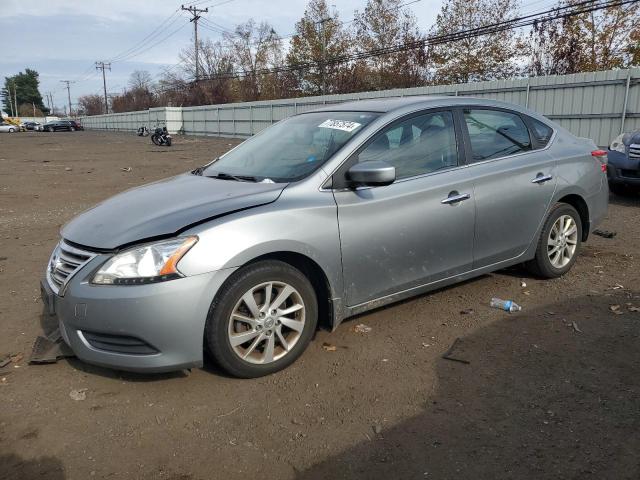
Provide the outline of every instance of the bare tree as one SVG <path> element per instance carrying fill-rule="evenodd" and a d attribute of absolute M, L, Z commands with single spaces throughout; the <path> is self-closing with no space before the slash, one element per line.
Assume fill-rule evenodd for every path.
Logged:
<path fill-rule="evenodd" d="M 78 98 L 79 110 L 79 115 L 98 115 L 104 113 L 104 100 L 102 96 L 95 94 L 85 95 Z"/>
<path fill-rule="evenodd" d="M 535 24 L 530 35 L 532 52 L 529 68 L 530 73 L 535 75 L 564 74 L 620 68 L 639 63 L 638 52 L 638 26 L 640 22 L 640 12 L 636 4 L 617 6 L 560 19 Z M 584 8 L 583 4 L 577 7 L 578 0 L 561 0 L 556 7 L 562 8 L 567 7 Z"/>
<path fill-rule="evenodd" d="M 145 70 L 136 70 L 129 76 L 129 88 L 133 90 L 140 89 L 140 90 L 145 89 L 149 90 L 152 87 L 153 81 L 151 74 Z"/>

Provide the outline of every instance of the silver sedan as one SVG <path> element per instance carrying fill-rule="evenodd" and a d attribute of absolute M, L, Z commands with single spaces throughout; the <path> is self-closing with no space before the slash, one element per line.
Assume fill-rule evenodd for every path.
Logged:
<path fill-rule="evenodd" d="M 41 285 L 48 312 L 58 317 L 62 336 L 82 361 L 124 370 L 165 371 L 200 366 L 207 351 L 230 375 L 255 378 L 285 368 L 302 354 L 320 324 L 334 330 L 346 317 L 522 262 L 536 275 L 548 279 L 566 274 L 577 259 L 580 246 L 607 213 L 606 153 L 531 110 L 502 102 L 458 97 L 416 97 L 346 103 L 294 116 L 272 126 L 221 157 L 193 171 L 120 194 L 83 213 L 64 226 Z"/>
<path fill-rule="evenodd" d="M 0 133 L 11 133 L 18 132 L 20 131 L 20 127 L 12 124 L 2 123 L 0 123 Z"/>

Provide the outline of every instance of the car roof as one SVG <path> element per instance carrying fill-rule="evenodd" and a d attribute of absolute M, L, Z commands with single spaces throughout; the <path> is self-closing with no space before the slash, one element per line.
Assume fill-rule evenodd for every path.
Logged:
<path fill-rule="evenodd" d="M 408 107 L 424 108 L 453 106 L 460 105 L 474 105 L 505 108 L 523 111 L 524 109 L 518 105 L 494 100 L 467 96 L 436 96 L 419 95 L 415 96 L 394 97 L 353 101 L 326 106 L 314 111 L 365 111 L 383 113 L 387 113 L 404 109 Z"/>

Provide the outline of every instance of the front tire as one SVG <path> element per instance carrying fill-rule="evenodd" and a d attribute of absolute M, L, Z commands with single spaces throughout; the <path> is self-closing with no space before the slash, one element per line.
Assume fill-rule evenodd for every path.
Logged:
<path fill-rule="evenodd" d="M 172 145 L 172 140 L 171 138 L 167 138 L 166 142 L 166 146 L 168 146 L 168 147 Z"/>
<path fill-rule="evenodd" d="M 72 132 L 76 131 L 75 127 L 70 127 L 70 131 Z"/>
<path fill-rule="evenodd" d="M 573 206 L 563 203 L 559 203 L 553 206 L 547 217 L 539 239 L 535 257 L 527 266 L 532 273 L 543 278 L 557 278 L 568 272 L 575 262 L 580 251 L 582 239 L 582 224 L 580 216 Z"/>
<path fill-rule="evenodd" d="M 288 367 L 304 352 L 316 330 L 318 315 L 317 298 L 311 282 L 303 273 L 284 262 L 273 260 L 267 260 L 254 263 L 240 269 L 231 276 L 219 291 L 210 308 L 205 329 L 205 343 L 208 350 L 218 364 L 231 375 L 242 378 L 254 378 L 270 374 Z"/>

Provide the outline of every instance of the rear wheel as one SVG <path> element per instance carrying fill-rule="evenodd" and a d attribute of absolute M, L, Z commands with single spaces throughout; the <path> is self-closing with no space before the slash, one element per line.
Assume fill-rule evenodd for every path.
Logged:
<path fill-rule="evenodd" d="M 288 264 L 280 261 L 268 260 L 254 263 L 235 272 L 217 294 L 210 308 L 205 331 L 205 340 L 207 348 L 218 364 L 231 375 L 243 378 L 253 378 L 270 374 L 285 368 L 295 361 L 305 350 L 316 330 L 318 311 L 315 291 L 306 276 Z"/>
<path fill-rule="evenodd" d="M 73 132 L 76 130 L 75 127 L 70 127 L 70 131 Z"/>
<path fill-rule="evenodd" d="M 529 269 L 535 274 L 544 278 L 555 278 L 563 275 L 570 270 L 576 260 L 581 246 L 582 236 L 582 224 L 580 216 L 573 206 L 563 203 L 558 203 L 551 210 L 544 224 L 538 244 L 535 258 L 528 265 Z"/>
<path fill-rule="evenodd" d="M 9 128 L 8 132 L 10 133 L 14 133 L 15 131 L 15 129 L 11 128 Z"/>
<path fill-rule="evenodd" d="M 151 134 L 151 139 L 154 144 L 159 146 L 160 145 L 160 141 L 157 134 L 153 134 L 152 136 Z"/>

